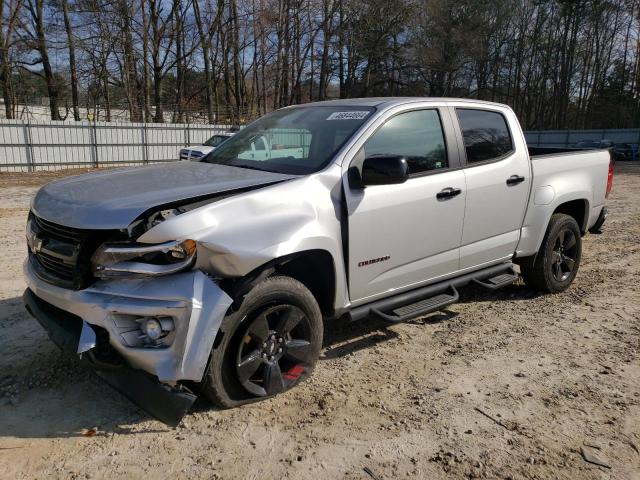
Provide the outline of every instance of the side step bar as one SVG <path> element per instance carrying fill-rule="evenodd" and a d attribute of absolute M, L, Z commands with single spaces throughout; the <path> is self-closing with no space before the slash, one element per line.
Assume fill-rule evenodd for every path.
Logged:
<path fill-rule="evenodd" d="M 485 280 L 474 279 L 472 282 L 484 288 L 491 290 L 496 290 L 512 284 L 518 279 L 518 275 L 512 269 L 511 271 Z"/>
<path fill-rule="evenodd" d="M 490 267 L 447 280 L 396 295 L 353 308 L 350 313 L 352 322 L 371 316 L 376 317 L 388 322 L 397 323 L 404 322 L 441 309 L 459 300 L 458 288 L 473 283 L 491 290 L 495 290 L 511 284 L 519 277 L 515 273 L 513 263 L 509 262 Z"/>
<path fill-rule="evenodd" d="M 393 315 L 384 313 L 376 308 L 371 308 L 370 312 L 373 316 L 377 316 L 383 320 L 394 323 L 401 323 L 441 309 L 458 301 L 459 299 L 459 294 L 455 287 L 451 284 L 449 292 L 441 293 L 436 295 L 405 306 L 400 307 L 393 310 Z"/>

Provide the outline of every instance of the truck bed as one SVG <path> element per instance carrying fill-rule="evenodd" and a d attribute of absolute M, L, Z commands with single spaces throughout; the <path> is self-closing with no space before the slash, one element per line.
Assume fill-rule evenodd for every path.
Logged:
<path fill-rule="evenodd" d="M 610 152 L 605 149 L 589 149 L 528 147 L 531 163 L 533 181 L 528 205 L 517 250 L 518 256 L 525 257 L 535 253 L 542 240 L 550 215 L 557 205 L 579 198 L 585 199 L 586 219 L 585 224 L 579 226 L 584 232 L 595 222 L 605 202 L 605 195 L 610 158 Z"/>
<path fill-rule="evenodd" d="M 598 151 L 607 149 L 588 149 L 568 147 L 543 147 L 531 146 L 527 145 L 529 156 L 533 159 L 535 157 L 539 157 L 562 154 L 568 154 L 577 153 Z"/>

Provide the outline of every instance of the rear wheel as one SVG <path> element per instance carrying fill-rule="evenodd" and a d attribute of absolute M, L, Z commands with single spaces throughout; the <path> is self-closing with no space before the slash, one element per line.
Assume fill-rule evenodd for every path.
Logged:
<path fill-rule="evenodd" d="M 551 218 L 540 248 L 536 256 L 521 264 L 522 274 L 524 280 L 527 285 L 549 293 L 556 293 L 566 290 L 574 280 L 579 267 L 581 256 L 581 235 L 579 227 L 575 219 L 567 214 L 554 214 Z"/>
<path fill-rule="evenodd" d="M 225 317 L 219 333 L 219 338 L 212 352 L 203 386 L 203 394 L 219 407 L 229 408 L 270 397 L 294 387 L 310 375 L 317 361 L 322 342 L 322 317 L 316 300 L 306 287 L 295 279 L 281 276 L 267 278 L 248 293 L 238 310 Z"/>

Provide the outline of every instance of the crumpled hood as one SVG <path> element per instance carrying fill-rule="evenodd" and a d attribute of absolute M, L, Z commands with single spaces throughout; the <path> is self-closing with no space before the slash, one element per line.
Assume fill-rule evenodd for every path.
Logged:
<path fill-rule="evenodd" d="M 88 229 L 116 229 L 125 228 L 144 212 L 154 207 L 240 189 L 271 184 L 289 179 L 295 176 L 199 162 L 176 162 L 85 174 L 51 182 L 39 190 L 32 203 L 32 209 L 38 216 L 55 223 L 75 228 Z"/>

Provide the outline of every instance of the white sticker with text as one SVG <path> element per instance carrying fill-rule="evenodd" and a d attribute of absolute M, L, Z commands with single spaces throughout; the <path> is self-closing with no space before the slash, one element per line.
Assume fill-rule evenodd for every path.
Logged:
<path fill-rule="evenodd" d="M 360 120 L 365 118 L 370 112 L 368 111 L 347 111 L 343 112 L 335 112 L 330 115 L 326 120 Z"/>

